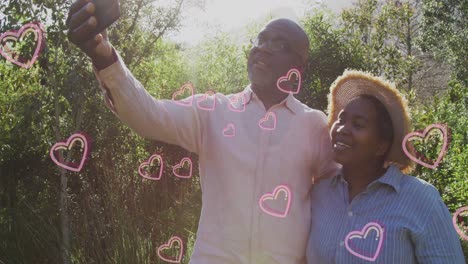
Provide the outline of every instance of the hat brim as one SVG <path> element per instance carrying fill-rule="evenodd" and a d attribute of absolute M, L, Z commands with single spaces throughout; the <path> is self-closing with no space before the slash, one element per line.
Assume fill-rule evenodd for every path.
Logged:
<path fill-rule="evenodd" d="M 392 121 L 394 137 L 391 148 L 386 157 L 386 164 L 393 164 L 400 168 L 404 172 L 411 170 L 412 162 L 405 154 L 402 148 L 402 142 L 404 137 L 410 130 L 411 120 L 406 99 L 395 87 L 393 84 L 382 79 L 365 72 L 348 70 L 332 84 L 328 98 L 328 124 L 330 128 L 336 120 L 341 110 L 353 99 L 361 95 L 368 95 L 373 96 L 379 100 L 385 107 L 390 115 Z"/>

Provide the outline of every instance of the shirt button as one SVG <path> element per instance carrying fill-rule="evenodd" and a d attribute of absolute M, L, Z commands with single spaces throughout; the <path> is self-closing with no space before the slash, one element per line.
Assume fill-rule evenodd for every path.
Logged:
<path fill-rule="evenodd" d="M 348 211 L 348 216 L 352 217 L 353 215 L 352 211 Z"/>
<path fill-rule="evenodd" d="M 341 241 L 339 244 L 341 247 L 344 246 L 344 241 Z"/>

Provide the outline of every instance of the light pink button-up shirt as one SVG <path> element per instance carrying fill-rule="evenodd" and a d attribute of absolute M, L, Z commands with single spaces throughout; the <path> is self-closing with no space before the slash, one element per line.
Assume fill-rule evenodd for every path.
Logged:
<path fill-rule="evenodd" d="M 208 111 L 196 106 L 202 95 L 194 95 L 192 106 L 181 106 L 170 100 L 155 100 L 137 81 L 119 57 L 119 61 L 97 73 L 98 78 L 104 89 L 107 104 L 118 117 L 141 136 L 178 145 L 190 151 L 198 154 L 202 193 L 202 210 L 194 249 L 190 264 L 215 264 L 274 263 L 289 264 L 304 263 L 310 224 L 310 191 L 313 179 L 329 176 L 337 169 L 331 158 L 331 146 L 325 116 L 322 112 L 309 108 L 290 95 L 285 100 L 269 109 L 276 117 L 276 127 L 271 116 L 263 125 L 274 130 L 263 129 L 258 122 L 268 114 L 262 103 L 249 87 L 237 95 L 227 95 L 217 94 L 208 98 L 204 103 L 210 105 L 215 101 L 215 111 Z M 291 190 L 289 211 L 284 219 L 262 211 L 259 201 L 264 194 L 272 192 L 279 185 L 287 185 Z M 277 199 L 264 200 L 266 207 L 285 212 L 286 197 L 283 193 Z M 233 100 L 242 95 L 246 100 Z"/>

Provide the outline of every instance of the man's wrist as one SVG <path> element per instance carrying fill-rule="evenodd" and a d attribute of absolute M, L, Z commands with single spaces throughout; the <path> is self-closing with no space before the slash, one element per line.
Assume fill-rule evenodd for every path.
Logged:
<path fill-rule="evenodd" d="M 116 52 L 114 48 L 112 46 L 112 51 L 111 56 L 106 58 L 102 58 L 92 59 L 93 66 L 99 71 L 104 69 L 108 67 L 118 61 L 118 57 Z"/>

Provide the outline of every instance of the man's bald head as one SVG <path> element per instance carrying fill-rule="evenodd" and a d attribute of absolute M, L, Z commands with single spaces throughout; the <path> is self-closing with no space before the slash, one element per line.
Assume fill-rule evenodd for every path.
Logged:
<path fill-rule="evenodd" d="M 289 70 L 294 69 L 302 71 L 306 68 L 308 58 L 309 42 L 307 35 L 301 27 L 291 20 L 282 18 L 270 21 L 259 33 L 254 42 L 248 58 L 247 67 L 252 90 L 266 101 L 277 102 L 285 98 L 287 94 L 277 88 L 277 82 L 280 77 L 288 73 Z"/>
<path fill-rule="evenodd" d="M 270 27 L 274 27 L 281 28 L 283 32 L 284 32 L 288 35 L 288 39 L 291 39 L 290 44 L 292 49 L 300 56 L 304 66 L 307 61 L 309 53 L 309 45 L 310 45 L 308 36 L 302 28 L 302 27 L 292 20 L 284 18 L 280 18 L 278 19 L 274 19 L 269 21 L 265 27 L 266 28 Z"/>

